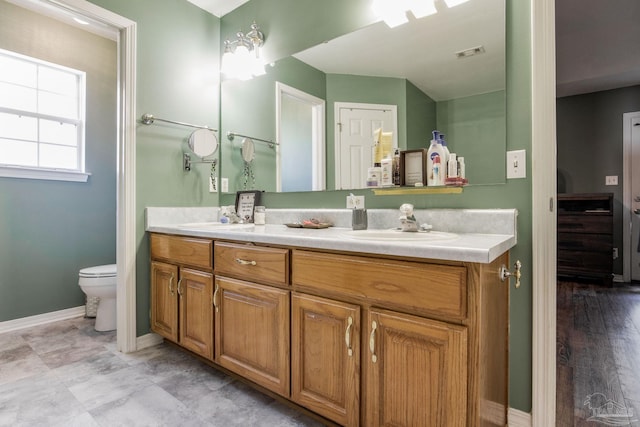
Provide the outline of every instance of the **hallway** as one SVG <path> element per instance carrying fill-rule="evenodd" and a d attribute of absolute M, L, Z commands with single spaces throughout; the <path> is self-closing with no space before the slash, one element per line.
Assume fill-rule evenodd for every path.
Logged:
<path fill-rule="evenodd" d="M 612 288 L 568 282 L 558 282 L 557 303 L 557 391 L 556 426 L 640 426 L 640 286 L 618 285 Z"/>

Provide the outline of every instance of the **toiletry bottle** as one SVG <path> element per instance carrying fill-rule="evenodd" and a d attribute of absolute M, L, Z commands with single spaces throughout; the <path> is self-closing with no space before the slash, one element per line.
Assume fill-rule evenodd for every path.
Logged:
<path fill-rule="evenodd" d="M 466 178 L 465 173 L 466 173 L 465 168 L 465 164 L 464 157 L 459 157 L 458 160 L 458 174 L 460 178 L 464 179 Z"/>
<path fill-rule="evenodd" d="M 381 160 L 381 177 L 380 184 L 384 187 L 393 185 L 393 170 L 392 163 L 393 161 L 391 157 L 387 156 Z"/>
<path fill-rule="evenodd" d="M 432 185 L 442 185 L 442 176 L 443 174 L 442 165 L 440 161 L 440 156 L 435 156 L 433 162 L 433 180 L 434 184 Z"/>
<path fill-rule="evenodd" d="M 393 173 L 393 185 L 400 185 L 401 180 L 400 179 L 400 156 L 399 149 L 395 149 L 395 153 L 394 154 L 392 163 Z"/>
<path fill-rule="evenodd" d="M 444 155 L 443 165 L 447 166 L 450 158 L 450 152 L 447 146 L 447 145 L 446 141 L 444 137 L 445 135 L 441 133 L 439 135 L 439 142 L 442 146 L 444 154 Z"/>
<path fill-rule="evenodd" d="M 437 175 L 441 175 L 441 171 L 437 170 L 438 174 L 434 173 L 434 167 L 436 158 L 439 165 L 438 168 L 442 165 L 442 160 L 444 156 L 442 145 L 438 143 L 439 138 L 438 137 L 439 132 L 436 130 L 432 131 L 433 135 L 433 139 L 431 140 L 431 144 L 427 153 L 427 163 L 426 167 L 427 175 L 427 186 L 436 186 L 444 184 L 444 179 L 442 179 Z"/>
<path fill-rule="evenodd" d="M 457 157 L 455 153 L 450 153 L 449 162 L 448 161 L 447 172 L 447 178 L 457 178 L 458 176 L 458 166 Z"/>
<path fill-rule="evenodd" d="M 266 214 L 265 207 L 263 206 L 255 206 L 254 211 L 254 224 L 257 225 L 265 225 L 266 223 Z"/>

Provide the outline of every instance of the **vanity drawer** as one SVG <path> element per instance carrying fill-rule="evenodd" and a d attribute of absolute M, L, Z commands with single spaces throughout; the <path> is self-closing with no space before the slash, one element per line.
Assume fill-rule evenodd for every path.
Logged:
<path fill-rule="evenodd" d="M 212 248 L 213 244 L 212 240 L 157 234 L 150 234 L 151 257 L 155 259 L 160 259 L 167 260 L 173 263 L 182 264 L 208 269 L 212 269 Z"/>
<path fill-rule="evenodd" d="M 257 282 L 276 285 L 289 286 L 289 250 L 285 249 L 256 246 L 249 244 L 238 244 L 216 241 L 214 245 L 215 275 L 222 275 Z"/>
<path fill-rule="evenodd" d="M 326 295 L 349 297 L 363 300 L 372 305 L 394 308 L 399 308 L 424 313 L 434 313 L 463 320 L 467 315 L 467 272 L 465 267 L 390 260 L 357 256 L 329 254 L 294 249 L 292 253 L 292 286 Z"/>

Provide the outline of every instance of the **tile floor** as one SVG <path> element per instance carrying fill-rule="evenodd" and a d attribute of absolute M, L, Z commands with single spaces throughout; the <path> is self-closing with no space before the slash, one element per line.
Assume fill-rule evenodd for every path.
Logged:
<path fill-rule="evenodd" d="M 100 333 L 93 330 L 93 319 L 77 318 L 8 333 L 0 334 L 0 426 L 93 427 L 128 426 L 318 426 L 322 424 L 210 367 L 176 348 L 162 344 L 130 354 L 124 354 L 116 351 L 115 332 Z"/>

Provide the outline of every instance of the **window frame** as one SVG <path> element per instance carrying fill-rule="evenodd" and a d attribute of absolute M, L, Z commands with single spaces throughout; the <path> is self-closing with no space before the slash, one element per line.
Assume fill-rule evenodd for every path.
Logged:
<path fill-rule="evenodd" d="M 29 166 L 6 164 L 0 163 L 0 177 L 34 179 L 80 182 L 87 182 L 90 175 L 86 170 L 86 72 L 62 65 L 43 60 L 0 48 L 0 55 L 42 66 L 74 74 L 78 79 L 77 88 L 78 118 L 74 119 L 31 111 L 16 109 L 0 106 L 0 113 L 3 113 L 54 121 L 66 124 L 74 124 L 77 128 L 77 161 L 78 169 L 51 168 L 36 166 Z M 38 134 L 37 145 L 43 144 Z M 36 87 L 37 92 L 42 91 Z"/>

